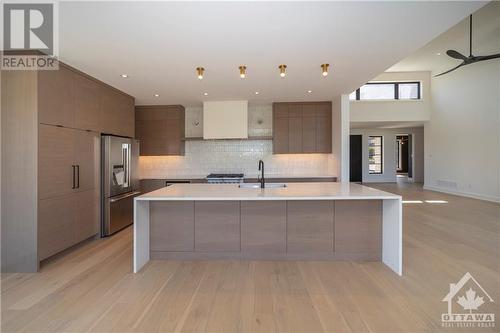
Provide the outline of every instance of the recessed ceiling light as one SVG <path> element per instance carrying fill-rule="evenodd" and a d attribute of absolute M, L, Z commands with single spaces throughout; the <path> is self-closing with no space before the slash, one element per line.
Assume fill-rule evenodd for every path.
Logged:
<path fill-rule="evenodd" d="M 155 97 L 159 97 L 161 95 L 157 94 L 152 95 Z"/>
<path fill-rule="evenodd" d="M 204 96 L 208 96 L 208 93 L 206 92 L 203 93 Z"/>
<path fill-rule="evenodd" d="M 436 54 L 439 56 L 442 54 L 439 52 Z"/>
<path fill-rule="evenodd" d="M 309 90 L 306 92 L 311 93 L 312 93 L 312 90 Z"/>
<path fill-rule="evenodd" d="M 258 95 L 260 93 L 257 91 L 255 91 L 255 95 Z"/>
<path fill-rule="evenodd" d="M 129 77 L 128 74 L 121 74 L 120 76 L 123 78 L 128 78 Z"/>

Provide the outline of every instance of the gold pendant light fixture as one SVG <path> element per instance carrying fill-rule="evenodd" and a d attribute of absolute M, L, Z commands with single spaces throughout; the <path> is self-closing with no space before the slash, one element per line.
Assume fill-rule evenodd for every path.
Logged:
<path fill-rule="evenodd" d="M 203 79 L 204 72 L 204 68 L 202 67 L 197 67 L 196 70 L 198 79 L 201 80 Z"/>
<path fill-rule="evenodd" d="M 328 70 L 329 64 L 325 63 L 327 64 L 322 64 L 321 66 L 322 72 L 322 74 L 325 78 L 328 74 Z"/>
<path fill-rule="evenodd" d="M 243 66 L 239 66 L 239 72 L 240 78 L 244 79 L 246 76 L 246 66 L 242 65 Z"/>
<path fill-rule="evenodd" d="M 282 65 L 278 65 L 280 66 L 278 67 L 280 71 L 280 75 L 283 79 L 286 75 L 286 70 L 287 66 L 283 64 L 280 64 Z"/>

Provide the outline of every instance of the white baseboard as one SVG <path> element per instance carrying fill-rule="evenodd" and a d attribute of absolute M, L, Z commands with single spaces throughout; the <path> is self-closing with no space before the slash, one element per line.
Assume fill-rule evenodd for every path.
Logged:
<path fill-rule="evenodd" d="M 474 193 L 467 192 L 456 190 L 451 190 L 447 188 L 442 188 L 438 186 L 431 186 L 424 184 L 423 189 L 435 191 L 450 194 L 455 195 L 472 198 L 482 200 L 493 202 L 500 203 L 500 197 L 491 196 Z"/>

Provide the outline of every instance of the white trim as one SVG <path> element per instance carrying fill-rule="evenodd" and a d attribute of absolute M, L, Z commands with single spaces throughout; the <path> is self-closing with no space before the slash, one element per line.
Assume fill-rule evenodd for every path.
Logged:
<path fill-rule="evenodd" d="M 431 186 L 424 184 L 423 189 L 449 194 L 466 197 L 481 200 L 493 202 L 498 203 L 500 203 L 500 197 L 497 197 L 485 195 L 474 193 L 466 192 L 455 190 L 446 189 L 436 186 Z"/>

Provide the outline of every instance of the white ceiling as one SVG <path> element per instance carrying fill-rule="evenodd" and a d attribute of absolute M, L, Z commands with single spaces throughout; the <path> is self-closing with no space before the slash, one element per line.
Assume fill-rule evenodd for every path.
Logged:
<path fill-rule="evenodd" d="M 342 93 L 348 93 L 421 47 L 482 6 L 484 2 L 465 2 L 217 2 L 60 2 L 60 56 L 63 61 L 136 97 L 136 104 L 169 104 L 200 105 L 203 100 L 246 99 L 255 103 L 281 101 L 329 100 Z M 321 77 L 320 66 L 323 62 L 331 64 L 331 74 L 325 78 Z M 288 76 L 284 79 L 279 78 L 277 66 L 282 63 L 288 65 Z M 242 64 L 248 67 L 247 79 L 239 79 L 237 67 Z M 199 81 L 194 73 L 197 66 L 206 68 L 205 79 Z M 124 80 L 119 76 L 126 72 L 130 77 Z M 159 98 L 152 97 L 155 92 L 161 94 Z"/>
<path fill-rule="evenodd" d="M 445 54 L 446 50 L 453 49 L 467 56 L 469 55 L 469 19 L 468 17 L 430 42 L 423 47 L 395 65 L 388 69 L 388 71 L 431 71 L 434 75 L 445 71 L 459 64 L 461 61 L 449 57 Z M 500 1 L 493 1 L 473 14 L 473 54 L 477 56 L 500 53 Z M 499 59 L 490 61 L 500 61 Z"/>

